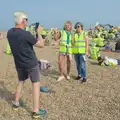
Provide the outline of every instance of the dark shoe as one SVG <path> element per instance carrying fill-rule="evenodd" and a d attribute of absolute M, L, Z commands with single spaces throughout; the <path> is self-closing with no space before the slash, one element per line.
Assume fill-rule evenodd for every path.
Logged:
<path fill-rule="evenodd" d="M 83 78 L 82 83 L 87 82 L 87 78 Z"/>
<path fill-rule="evenodd" d="M 42 118 L 40 114 L 40 113 L 33 112 L 32 115 L 33 118 L 35 119 Z"/>
<path fill-rule="evenodd" d="M 78 76 L 74 79 L 76 80 L 80 80 L 81 78 L 81 76 Z"/>

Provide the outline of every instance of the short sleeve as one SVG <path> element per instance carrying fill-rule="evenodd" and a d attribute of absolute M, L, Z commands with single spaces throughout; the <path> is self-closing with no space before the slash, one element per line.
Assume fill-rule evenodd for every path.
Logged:
<path fill-rule="evenodd" d="M 29 44 L 34 45 L 36 44 L 38 40 L 28 31 L 27 32 L 27 36 L 26 37 L 27 41 Z"/>

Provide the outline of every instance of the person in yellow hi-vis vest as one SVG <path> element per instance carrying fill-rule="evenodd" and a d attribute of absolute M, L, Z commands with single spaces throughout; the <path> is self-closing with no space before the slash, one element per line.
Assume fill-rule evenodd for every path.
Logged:
<path fill-rule="evenodd" d="M 85 31 L 83 29 L 83 24 L 79 22 L 78 21 L 75 25 L 76 32 L 73 39 L 72 40 L 72 45 L 74 46 L 73 48 L 73 52 L 75 59 L 77 68 L 78 76 L 77 75 L 76 80 L 80 80 L 82 77 L 82 82 L 86 82 L 87 81 L 86 74 L 86 59 L 88 55 L 88 36 L 86 36 Z"/>
<path fill-rule="evenodd" d="M 112 66 L 112 67 L 120 65 L 120 59 L 117 59 L 111 58 L 107 56 L 103 57 L 105 58 L 99 57 L 98 58 L 98 64 L 102 66 Z"/>
<path fill-rule="evenodd" d="M 7 43 L 7 47 L 6 52 L 7 55 L 11 55 L 12 53 L 9 43 Z"/>
<path fill-rule="evenodd" d="M 90 52 L 89 50 L 90 54 L 90 58 L 95 60 L 99 59 L 97 58 L 100 57 L 100 48 L 98 47 L 96 47 L 96 43 L 93 43 L 92 47 L 90 47 Z"/>
<path fill-rule="evenodd" d="M 59 32 L 58 33 L 56 29 L 53 29 L 54 33 L 54 40 L 56 40 L 60 39 L 59 45 L 60 45 L 58 60 L 59 69 L 60 73 L 60 76 L 57 81 L 60 81 L 66 78 L 66 79 L 70 79 L 70 69 L 71 65 L 72 51 L 72 37 L 71 33 L 72 27 L 72 23 L 70 21 L 66 21 L 64 25 L 64 30 L 63 30 Z M 67 76 L 64 72 L 64 66 L 63 64 L 65 60 L 66 57 L 67 59 Z"/>
<path fill-rule="evenodd" d="M 25 28 L 26 31 L 29 31 L 29 27 L 28 24 Z"/>

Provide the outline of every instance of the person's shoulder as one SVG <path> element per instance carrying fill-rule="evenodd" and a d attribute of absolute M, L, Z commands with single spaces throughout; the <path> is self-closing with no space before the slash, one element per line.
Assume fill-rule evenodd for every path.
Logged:
<path fill-rule="evenodd" d="M 29 31 L 23 30 L 22 32 L 27 35 L 30 35 L 31 33 Z"/>
<path fill-rule="evenodd" d="M 8 31 L 8 32 L 12 30 L 14 28 L 10 28 Z"/>
<path fill-rule="evenodd" d="M 12 32 L 14 28 L 10 28 L 7 32 L 8 33 Z"/>
<path fill-rule="evenodd" d="M 8 33 L 13 32 L 22 32 L 22 33 L 27 31 L 23 30 L 25 29 L 17 28 L 12 28 L 8 30 Z"/>
<path fill-rule="evenodd" d="M 14 28 L 10 28 L 7 32 L 7 37 L 11 35 L 12 35 L 13 31 Z"/>
<path fill-rule="evenodd" d="M 18 29 L 17 32 L 18 32 L 23 36 L 31 36 L 32 34 L 30 32 L 23 29 Z"/>

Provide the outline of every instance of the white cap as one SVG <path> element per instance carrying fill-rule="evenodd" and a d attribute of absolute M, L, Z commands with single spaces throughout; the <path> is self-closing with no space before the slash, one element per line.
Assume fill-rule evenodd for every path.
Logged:
<path fill-rule="evenodd" d="M 14 20 L 16 24 L 20 24 L 21 23 L 23 19 L 27 19 L 27 14 L 26 16 L 25 12 L 21 11 L 18 11 L 14 13 Z"/>

